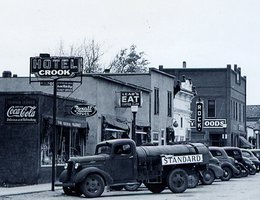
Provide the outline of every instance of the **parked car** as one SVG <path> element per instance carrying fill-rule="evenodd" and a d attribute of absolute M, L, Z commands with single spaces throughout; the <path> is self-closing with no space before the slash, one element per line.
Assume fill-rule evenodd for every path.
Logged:
<path fill-rule="evenodd" d="M 250 150 L 258 159 L 260 162 L 260 149 L 250 149 Z"/>
<path fill-rule="evenodd" d="M 244 164 L 246 162 L 243 159 L 241 150 L 237 147 L 224 147 L 222 148 L 226 151 L 227 155 L 235 159 L 235 165 L 238 170 L 239 168 L 240 173 L 238 174 L 233 174 L 233 175 L 235 178 L 244 177 L 248 176 L 249 172 L 247 168 L 246 168 Z"/>
<path fill-rule="evenodd" d="M 250 174 L 252 175 L 256 173 L 256 168 L 254 164 L 248 159 L 242 156 L 242 151 L 237 147 L 223 147 L 227 154 L 232 157 L 239 162 L 236 165 L 236 166 L 239 170 L 240 167 L 241 174 L 240 174 L 237 176 L 235 174 L 235 177 L 243 177 L 248 176 L 248 174 Z"/>
<path fill-rule="evenodd" d="M 245 149 L 241 149 L 243 157 L 245 157 L 251 160 L 255 165 L 258 172 L 259 172 L 260 168 L 260 162 L 259 160 L 254 154 L 251 150 Z"/>
<path fill-rule="evenodd" d="M 235 163 L 235 159 L 227 155 L 226 151 L 221 147 L 210 146 L 209 149 L 212 155 L 220 161 L 220 165 L 224 172 L 223 176 L 221 178 L 222 181 L 226 181 L 230 180 L 233 176 L 233 174 L 238 174 L 241 172 L 236 168 Z"/>

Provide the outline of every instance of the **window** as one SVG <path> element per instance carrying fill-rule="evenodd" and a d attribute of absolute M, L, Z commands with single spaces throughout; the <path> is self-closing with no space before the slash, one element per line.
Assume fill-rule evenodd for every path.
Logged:
<path fill-rule="evenodd" d="M 167 94 L 168 100 L 168 111 L 167 114 L 168 112 L 167 116 L 169 117 L 172 117 L 172 92 L 170 91 L 169 90 Z"/>
<path fill-rule="evenodd" d="M 208 100 L 208 117 L 216 117 L 216 109 L 215 100 Z"/>
<path fill-rule="evenodd" d="M 159 88 L 154 88 L 154 113 L 155 115 L 159 115 Z"/>
<path fill-rule="evenodd" d="M 183 128 L 183 117 L 181 117 L 180 120 L 180 127 Z"/>
<path fill-rule="evenodd" d="M 57 164 L 65 164 L 66 161 L 71 157 L 79 156 L 83 156 L 85 151 L 85 141 L 87 137 L 86 129 L 81 129 L 70 127 L 57 126 L 56 133 L 56 148 Z M 52 163 L 52 131 L 48 124 L 45 124 L 42 135 L 41 140 L 41 164 L 42 166 L 51 165 Z M 44 123 L 48 123 L 50 122 L 46 122 Z"/>

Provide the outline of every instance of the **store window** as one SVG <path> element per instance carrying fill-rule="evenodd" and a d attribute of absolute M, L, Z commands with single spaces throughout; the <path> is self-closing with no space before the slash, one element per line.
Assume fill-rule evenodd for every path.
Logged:
<path fill-rule="evenodd" d="M 66 161 L 71 157 L 79 156 L 83 156 L 85 151 L 87 137 L 86 128 L 79 128 L 69 127 L 57 126 L 56 129 L 56 147 L 57 164 L 65 164 Z M 42 133 L 41 142 L 41 164 L 42 166 L 51 165 L 52 163 L 52 128 L 50 127 L 46 127 Z"/>

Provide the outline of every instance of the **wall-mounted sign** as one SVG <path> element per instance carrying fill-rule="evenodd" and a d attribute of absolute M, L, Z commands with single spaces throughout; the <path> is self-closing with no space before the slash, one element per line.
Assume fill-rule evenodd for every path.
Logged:
<path fill-rule="evenodd" d="M 30 60 L 30 74 L 34 74 L 38 77 L 49 77 L 53 76 L 62 77 L 74 77 L 77 73 L 81 73 L 83 68 L 83 58 L 81 57 L 31 57 Z"/>
<path fill-rule="evenodd" d="M 226 123 L 226 119 L 204 119 L 203 128 L 223 128 Z M 195 122 L 195 120 L 193 119 L 191 119 L 191 123 L 190 124 L 191 128 L 195 128 L 196 127 Z"/>
<path fill-rule="evenodd" d="M 141 107 L 141 99 L 142 93 L 140 92 L 134 92 L 124 91 L 126 92 L 121 92 L 120 99 L 120 103 L 121 107 L 126 107 L 137 106 Z"/>
<path fill-rule="evenodd" d="M 71 112 L 73 115 L 80 116 L 90 117 L 96 114 L 97 112 L 96 108 L 95 107 L 95 106 L 88 104 L 79 104 L 77 105 L 76 105 L 71 108 Z"/>
<path fill-rule="evenodd" d="M 5 102 L 5 122 L 8 123 L 37 123 L 38 119 L 38 103 L 36 99 L 26 98 L 21 98 L 17 98 L 6 99 Z"/>
<path fill-rule="evenodd" d="M 201 132 L 203 127 L 203 103 L 199 101 L 199 102 L 196 103 L 196 128 L 198 132 Z"/>

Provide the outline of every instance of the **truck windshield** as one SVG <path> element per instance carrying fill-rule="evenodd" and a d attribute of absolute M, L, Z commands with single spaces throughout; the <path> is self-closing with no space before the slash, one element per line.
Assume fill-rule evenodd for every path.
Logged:
<path fill-rule="evenodd" d="M 111 154 L 111 146 L 106 145 L 102 145 L 102 146 L 97 147 L 96 152 L 96 154 Z"/>

